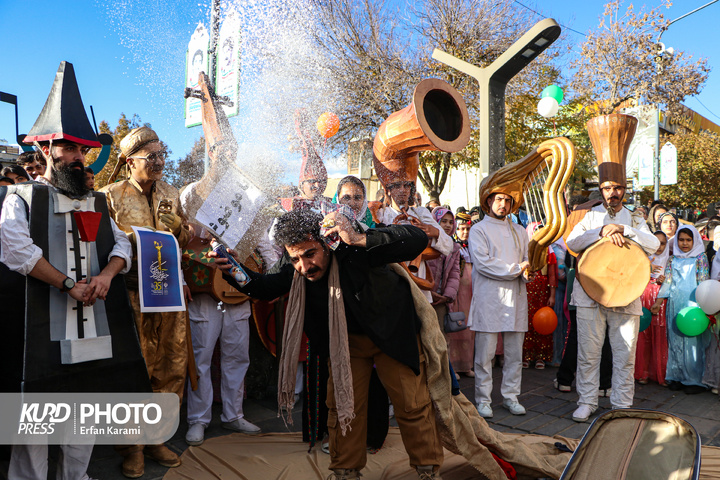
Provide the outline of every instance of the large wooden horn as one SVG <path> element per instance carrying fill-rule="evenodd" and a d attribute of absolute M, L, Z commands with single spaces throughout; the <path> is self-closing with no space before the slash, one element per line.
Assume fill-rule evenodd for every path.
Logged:
<path fill-rule="evenodd" d="M 420 82 L 414 90 L 412 102 L 405 108 L 390 115 L 381 125 L 375 137 L 373 148 L 374 156 L 374 166 L 379 179 L 384 186 L 397 181 L 416 181 L 418 172 L 420 152 L 435 150 L 450 152 L 462 150 L 468 143 L 470 136 L 470 124 L 465 102 L 459 92 L 445 81 L 438 79 L 427 79 Z"/>

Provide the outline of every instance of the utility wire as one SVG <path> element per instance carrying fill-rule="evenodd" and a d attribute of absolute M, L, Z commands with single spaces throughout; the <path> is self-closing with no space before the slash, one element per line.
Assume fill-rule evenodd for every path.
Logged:
<path fill-rule="evenodd" d="M 720 116 L 717 115 L 713 112 L 696 97 L 691 97 L 695 100 L 707 110 L 711 115 L 720 120 Z"/>
<path fill-rule="evenodd" d="M 513 0 L 514 2 L 541 17 L 546 17 L 535 10 L 526 5 L 525 5 L 517 0 Z M 580 35 L 584 36 L 588 36 L 586 34 L 561 24 L 559 24 L 560 26 Z"/>

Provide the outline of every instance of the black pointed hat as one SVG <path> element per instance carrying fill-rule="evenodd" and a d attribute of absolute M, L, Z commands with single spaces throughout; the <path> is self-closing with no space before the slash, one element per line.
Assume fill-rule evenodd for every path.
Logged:
<path fill-rule="evenodd" d="M 42 111 L 28 134 L 24 139 L 24 143 L 31 144 L 36 141 L 58 140 L 62 139 L 91 147 L 97 147 L 101 146 L 87 116 L 78 87 L 73 66 L 70 62 L 62 61 L 59 67 L 51 90 Z"/>

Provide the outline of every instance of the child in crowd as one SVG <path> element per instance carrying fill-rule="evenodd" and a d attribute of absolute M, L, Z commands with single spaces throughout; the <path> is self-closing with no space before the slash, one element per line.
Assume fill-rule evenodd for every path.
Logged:
<path fill-rule="evenodd" d="M 652 314 L 659 314 L 662 306 L 662 300 L 667 298 L 668 363 L 665 377 L 671 391 L 684 389 L 686 394 L 696 394 L 708 390 L 702 380 L 705 367 L 705 352 L 710 342 L 710 334 L 708 330 L 697 336 L 689 337 L 680 332 L 677 327 L 676 316 L 686 306 L 698 306 L 690 297 L 699 283 L 709 278 L 709 267 L 702 240 L 698 231 L 692 226 L 683 226 L 674 236 L 672 252 L 665 270 L 665 280 L 651 309 Z"/>
<path fill-rule="evenodd" d="M 645 330 L 639 333 L 637 342 L 635 372 L 635 377 L 640 384 L 647 384 L 650 379 L 666 387 L 665 378 L 668 355 L 668 348 L 666 318 L 666 302 L 660 298 L 661 305 L 657 314 L 653 314 L 650 326 Z M 650 256 L 651 266 L 651 278 L 641 297 L 642 306 L 650 310 L 657 299 L 660 288 L 665 278 L 664 273 L 669 257 L 669 249 L 667 245 L 667 235 L 661 231 L 656 231 L 655 235 L 660 242 L 660 246 L 656 252 Z"/>

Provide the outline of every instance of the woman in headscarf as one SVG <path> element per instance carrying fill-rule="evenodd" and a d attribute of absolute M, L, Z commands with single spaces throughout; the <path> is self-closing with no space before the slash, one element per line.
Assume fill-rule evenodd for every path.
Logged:
<path fill-rule="evenodd" d="M 458 290 L 460 274 L 460 246 L 454 242 L 452 254 L 448 255 L 441 255 L 437 258 L 427 261 L 427 268 L 432 274 L 434 281 L 434 287 L 431 293 L 433 299 L 432 304 L 436 312 L 440 328 L 444 330 L 444 317 L 452 309 L 456 311 L 455 303 Z M 455 220 L 451 211 L 442 207 L 435 207 L 432 212 L 433 216 L 440 226 L 450 238 L 455 235 Z M 451 363 L 456 372 L 469 370 L 468 366 L 456 366 L 453 357 L 451 339 L 455 334 L 446 334 L 445 337 L 448 344 L 448 351 Z"/>
<path fill-rule="evenodd" d="M 650 208 L 646 222 L 651 232 L 654 232 L 660 230 L 660 216 L 668 211 L 668 208 L 664 205 L 659 203 Z"/>
<path fill-rule="evenodd" d="M 456 300 L 450 307 L 451 312 L 463 312 L 469 327 L 470 318 L 469 313 L 472 297 L 472 263 L 468 247 L 469 231 L 473 224 L 470 215 L 465 212 L 458 212 L 455 217 L 456 232 L 455 239 L 459 248 L 460 255 L 459 262 L 459 281 Z M 448 342 L 450 346 L 449 356 L 455 370 L 469 377 L 474 377 L 473 365 L 474 361 L 474 342 L 475 332 L 468 328 L 465 330 L 448 335 Z"/>
<path fill-rule="evenodd" d="M 666 302 L 663 301 L 657 314 L 652 315 L 650 326 L 639 333 L 636 350 L 635 377 L 640 384 L 647 384 L 650 379 L 664 386 L 668 356 L 667 326 L 666 313 Z M 649 257 L 651 262 L 651 278 L 641 297 L 643 309 L 650 309 L 656 301 L 661 286 L 665 279 L 664 273 L 669 259 L 669 247 L 666 234 L 658 230 L 654 235 L 660 240 L 660 246 L 656 252 Z"/>
<path fill-rule="evenodd" d="M 367 207 L 368 205 L 366 191 L 366 187 L 360 179 L 351 175 L 342 178 L 338 184 L 336 194 L 332 201 L 335 203 L 344 204 L 349 206 L 355 214 L 357 220 L 365 230 L 375 227 L 375 222 L 373 221 L 371 213 Z"/>
<path fill-rule="evenodd" d="M 709 267 L 701 236 L 694 226 L 687 225 L 681 228 L 673 240 L 673 249 L 665 271 L 665 280 L 651 309 L 652 314 L 660 313 L 663 298 L 667 298 L 668 358 L 666 376 L 666 380 L 671 390 L 683 390 L 688 394 L 700 393 L 707 390 L 703 380 L 705 365 L 705 352 L 710 343 L 710 334 L 709 329 L 699 335 L 690 338 L 679 331 L 676 321 L 677 314 L 685 307 L 698 305 L 691 297 L 693 292 L 699 283 L 709 278 Z"/>
<path fill-rule="evenodd" d="M 669 253 L 672 255 L 674 253 L 673 246 L 673 239 L 678 229 L 679 222 L 677 215 L 671 212 L 665 212 L 659 216 L 658 229 L 664 233 L 667 237 L 668 244 L 671 248 Z"/>
<path fill-rule="evenodd" d="M 387 436 L 389 424 L 388 420 L 390 409 L 387 392 L 380 381 L 377 373 L 373 370 L 371 377 L 368 398 L 368 419 L 367 442 L 368 453 L 373 454 L 380 450 Z M 338 182 L 336 194 L 333 199 L 333 203 L 343 204 L 349 206 L 355 215 L 358 223 L 363 230 L 376 227 L 370 211 L 367 207 L 368 203 L 365 186 L 360 179 L 349 174 Z M 321 448 L 328 453 L 325 442 Z"/>

